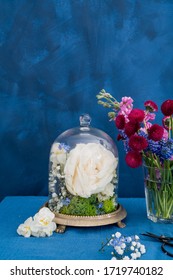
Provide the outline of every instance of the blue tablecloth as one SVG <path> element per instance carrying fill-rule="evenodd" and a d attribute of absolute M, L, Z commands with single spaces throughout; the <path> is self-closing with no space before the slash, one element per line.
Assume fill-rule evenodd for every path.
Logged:
<path fill-rule="evenodd" d="M 148 259 L 153 260 L 168 260 L 172 259 L 161 252 L 161 244 L 156 241 L 140 235 L 140 233 L 148 231 L 158 234 L 173 235 L 173 224 L 158 224 L 148 220 L 146 216 L 145 199 L 141 198 L 127 198 L 119 199 L 119 203 L 126 209 L 128 214 L 124 222 L 126 223 L 126 227 L 122 229 L 119 228 L 115 225 L 111 225 L 87 228 L 81 227 L 67 227 L 65 234 L 60 234 L 54 233 L 53 236 L 44 238 L 37 238 L 33 237 L 29 238 L 25 238 L 17 234 L 16 230 L 19 224 L 23 223 L 28 217 L 33 216 L 46 201 L 48 197 L 6 197 L 0 204 L 0 260 L 18 260 L 35 259 L 39 260 L 43 259 L 48 260 L 54 259 L 55 260 L 107 260 L 111 259 L 111 251 L 109 247 L 105 248 L 105 252 L 100 252 L 101 243 L 106 241 L 112 234 L 118 231 L 125 235 L 132 235 L 136 234 L 140 236 L 142 242 L 146 247 L 147 252 L 142 256 L 142 260 Z"/>

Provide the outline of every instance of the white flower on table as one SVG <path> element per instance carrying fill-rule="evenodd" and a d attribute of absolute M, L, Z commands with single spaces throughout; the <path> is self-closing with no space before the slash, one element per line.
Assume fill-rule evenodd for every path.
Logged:
<path fill-rule="evenodd" d="M 56 228 L 56 224 L 53 220 L 55 216 L 47 207 L 43 207 L 32 219 L 32 217 L 28 218 L 25 222 L 18 227 L 17 232 L 19 235 L 23 235 L 25 237 L 30 237 L 31 235 L 36 237 L 40 237 L 51 236 L 55 230 Z"/>
<path fill-rule="evenodd" d="M 21 223 L 17 229 L 17 232 L 18 234 L 23 236 L 26 237 L 30 237 L 31 235 L 31 227 L 32 221 L 33 223 L 32 217 L 29 217 L 22 225 Z"/>
<path fill-rule="evenodd" d="M 121 237 L 121 233 L 120 232 L 116 232 L 115 235 L 116 238 L 120 238 Z"/>
<path fill-rule="evenodd" d="M 51 236 L 56 228 L 56 226 L 55 222 L 51 221 L 53 220 L 55 216 L 47 207 L 43 207 L 34 217 L 33 223 L 31 225 L 32 235 L 37 236 L 45 236 L 43 235 Z"/>
<path fill-rule="evenodd" d="M 125 256 L 124 255 L 123 260 L 129 260 L 131 259 L 127 256 Z"/>
<path fill-rule="evenodd" d="M 77 144 L 75 148 L 71 150 L 68 156 L 64 169 L 66 186 L 69 192 L 74 195 L 78 195 L 85 198 L 89 197 L 93 194 L 103 192 L 105 196 L 105 194 L 110 191 L 107 187 L 115 176 L 115 170 L 118 163 L 118 159 L 114 156 L 112 152 L 108 150 L 99 143 L 89 143 L 87 144 Z M 112 184 L 111 186 L 111 195 L 112 193 Z"/>

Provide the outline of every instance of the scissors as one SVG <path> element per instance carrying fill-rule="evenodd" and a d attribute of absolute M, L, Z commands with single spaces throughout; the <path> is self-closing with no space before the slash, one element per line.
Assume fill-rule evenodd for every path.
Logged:
<path fill-rule="evenodd" d="M 168 246 L 173 248 L 173 243 L 170 241 L 173 241 L 173 237 L 163 236 L 165 235 L 159 235 L 161 236 L 148 232 L 140 234 L 146 236 L 147 236 L 155 239 L 161 242 L 162 243 L 161 248 L 164 254 L 165 254 L 173 258 L 173 253 L 171 253 L 164 247 Z"/>

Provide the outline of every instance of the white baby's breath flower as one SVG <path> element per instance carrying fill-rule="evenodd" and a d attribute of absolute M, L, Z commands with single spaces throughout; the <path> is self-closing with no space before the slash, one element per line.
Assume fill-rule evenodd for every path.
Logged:
<path fill-rule="evenodd" d="M 124 243 L 122 243 L 121 246 L 122 249 L 126 248 L 126 244 Z"/>
<path fill-rule="evenodd" d="M 137 248 L 133 251 L 138 252 L 138 248 Z"/>
<path fill-rule="evenodd" d="M 18 234 L 23 236 L 26 237 L 30 237 L 31 235 L 31 227 L 32 221 L 33 223 L 32 217 L 29 217 L 22 225 L 21 223 L 17 229 L 17 232 Z"/>
<path fill-rule="evenodd" d="M 116 232 L 115 235 L 116 238 L 120 238 L 121 237 L 121 233 L 120 232 Z"/>
<path fill-rule="evenodd" d="M 132 260 L 136 260 L 137 258 L 137 257 L 136 253 L 131 253 Z"/>
<path fill-rule="evenodd" d="M 120 233 L 121 232 L 116 232 L 114 235 L 113 233 L 108 243 L 105 244 L 113 246 L 114 250 L 114 251 L 110 253 L 118 260 L 133 260 L 140 259 L 143 253 L 144 254 L 146 251 L 145 246 L 138 241 L 139 240 L 137 235 L 133 236 L 125 236 Z"/>
<path fill-rule="evenodd" d="M 135 235 L 135 239 L 136 241 L 140 239 L 138 235 Z"/>
<path fill-rule="evenodd" d="M 127 256 L 125 256 L 124 255 L 123 260 L 129 260 L 131 259 Z"/>
<path fill-rule="evenodd" d="M 127 241 L 129 244 L 132 240 L 132 239 L 129 235 L 129 237 L 127 237 Z"/>
<path fill-rule="evenodd" d="M 123 255 L 124 254 L 124 250 L 120 249 L 116 252 L 120 255 Z"/>
<path fill-rule="evenodd" d="M 144 245 L 141 245 L 140 250 L 141 254 L 142 254 L 146 253 L 146 249 Z"/>
<path fill-rule="evenodd" d="M 114 247 L 115 251 L 118 252 L 121 248 L 121 247 L 117 245 L 115 246 Z"/>
<path fill-rule="evenodd" d="M 54 143 L 51 148 L 50 162 L 51 161 L 56 167 L 58 163 L 59 164 L 63 164 L 64 165 L 66 161 L 67 155 L 67 151 L 62 147 L 60 143 Z"/>
<path fill-rule="evenodd" d="M 137 258 L 140 258 L 141 257 L 141 253 L 139 251 L 137 252 L 136 253 Z"/>

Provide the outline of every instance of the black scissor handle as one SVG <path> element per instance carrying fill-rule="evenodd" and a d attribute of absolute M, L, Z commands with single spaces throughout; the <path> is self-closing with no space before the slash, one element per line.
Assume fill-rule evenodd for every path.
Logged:
<path fill-rule="evenodd" d="M 161 246 L 161 250 L 162 248 L 163 253 L 173 258 L 173 253 L 171 253 L 167 250 L 165 248 L 166 245 L 172 247 L 173 247 L 173 244 L 168 242 L 163 243 Z"/>
<path fill-rule="evenodd" d="M 158 235 L 148 232 L 144 233 L 142 235 L 157 239 L 158 240 L 161 242 L 166 243 L 168 241 L 169 241 L 173 240 L 173 237 L 170 237 L 162 235 Z"/>

